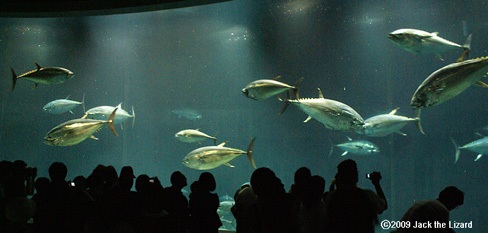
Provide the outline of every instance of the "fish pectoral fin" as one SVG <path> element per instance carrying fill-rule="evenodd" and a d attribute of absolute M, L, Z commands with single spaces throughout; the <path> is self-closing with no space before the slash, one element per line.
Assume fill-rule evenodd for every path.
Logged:
<path fill-rule="evenodd" d="M 302 121 L 305 123 L 306 123 L 312 119 L 311 115 L 310 117 L 309 115 L 306 120 Z"/>
<path fill-rule="evenodd" d="M 94 140 L 99 140 L 99 139 L 92 135 L 89 137 Z"/>
<path fill-rule="evenodd" d="M 343 155 L 342 153 L 341 156 L 346 156 L 344 155 L 348 154 L 348 151 L 344 151 Z"/>
<path fill-rule="evenodd" d="M 403 136 L 407 136 L 408 135 L 400 131 L 397 131 L 395 132 Z"/>
<path fill-rule="evenodd" d="M 35 64 L 37 68 L 37 70 L 40 70 L 42 67 L 37 63 L 35 63 Z"/>
<path fill-rule="evenodd" d="M 479 87 L 488 88 L 488 84 L 485 83 L 481 81 L 478 81 L 474 84 Z"/>
<path fill-rule="evenodd" d="M 231 168 L 232 168 L 236 167 L 234 166 L 229 163 L 225 163 L 223 164 Z"/>
<path fill-rule="evenodd" d="M 74 114 L 73 111 L 70 110 L 69 112 L 72 114 Z"/>
<path fill-rule="evenodd" d="M 442 61 L 444 61 L 444 60 L 441 55 L 436 53 L 435 55 L 436 57 L 437 58 Z"/>

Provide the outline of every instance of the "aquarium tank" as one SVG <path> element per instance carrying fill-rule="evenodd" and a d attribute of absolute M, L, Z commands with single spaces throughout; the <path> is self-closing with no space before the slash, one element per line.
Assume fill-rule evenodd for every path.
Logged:
<path fill-rule="evenodd" d="M 113 165 L 119 174 L 122 167 L 131 166 L 136 177 L 142 174 L 158 178 L 164 187 L 170 186 L 170 174 L 180 170 L 192 184 L 206 170 L 214 175 L 217 185 L 215 193 L 230 199 L 241 185 L 249 181 L 255 169 L 248 158 L 248 148 L 253 138 L 252 155 L 256 167 L 267 167 L 274 171 L 289 191 L 297 168 L 308 167 L 313 175 L 322 175 L 328 188 L 341 161 L 352 158 L 358 164 L 360 188 L 375 189 L 365 175 L 377 170 L 382 176 L 381 184 L 388 202 L 388 209 L 379 216 L 379 221 L 399 221 L 410 206 L 422 199 L 436 199 L 440 191 L 448 186 L 456 186 L 465 193 L 464 204 L 450 212 L 451 221 L 472 222 L 472 228 L 455 229 L 456 232 L 484 232 L 488 227 L 487 165 L 488 156 L 478 156 L 488 150 L 488 145 L 481 144 L 474 148 L 467 144 L 484 138 L 488 134 L 487 103 L 488 91 L 483 87 L 483 70 L 459 74 L 451 70 L 434 80 L 427 80 L 435 72 L 455 63 L 469 49 L 463 60 L 488 56 L 488 19 L 486 15 L 487 1 L 415 1 L 236 0 L 226 1 L 177 1 L 139 6 L 120 6 L 102 9 L 63 9 L 63 4 L 51 11 L 41 9 L 30 12 L 0 10 L 0 74 L 0 160 L 24 160 L 28 167 L 37 168 L 37 177 L 48 177 L 48 167 L 55 162 L 63 162 L 68 168 L 67 181 L 79 176 L 89 176 L 97 165 Z M 185 166 L 185 158 L 194 150 L 223 143 L 222 147 L 238 151 L 232 158 L 209 167 Z M 401 116 L 406 121 L 398 130 L 378 135 L 366 134 L 364 120 L 382 114 Z M 333 121 L 342 117 L 354 126 L 338 127 Z M 75 119 L 77 128 L 69 131 L 64 123 Z M 333 101 L 316 105 L 306 103 L 324 99 Z M 259 79 L 271 88 L 251 84 Z M 80 134 L 82 139 L 68 139 L 71 134 Z M 412 100 L 416 95 L 422 98 L 417 106 Z M 94 119 L 96 126 L 87 126 L 87 119 Z M 435 98 L 449 90 L 452 96 Z M 348 149 L 338 144 L 357 143 Z M 461 83 L 460 78 L 471 78 L 470 83 Z M 359 115 L 355 123 L 348 117 L 355 114 Z M 253 88 L 257 95 L 250 95 L 246 88 Z M 190 136 L 176 133 L 190 129 Z M 378 225 L 377 232 L 390 232 Z M 113 121 L 108 118 L 117 106 Z M 59 109 L 49 109 L 57 102 Z M 449 77 L 449 82 L 437 81 Z M 64 144 L 59 140 L 73 140 Z M 191 193 L 188 185 L 184 192 Z"/>

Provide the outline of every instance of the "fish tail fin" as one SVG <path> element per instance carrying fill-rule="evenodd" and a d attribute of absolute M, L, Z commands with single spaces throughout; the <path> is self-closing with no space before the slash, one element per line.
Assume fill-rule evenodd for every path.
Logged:
<path fill-rule="evenodd" d="M 217 145 L 217 139 L 218 131 L 213 138 L 214 144 L 216 147 Z"/>
<path fill-rule="evenodd" d="M 330 144 L 331 147 L 329 151 L 328 158 L 330 158 L 333 153 L 334 149 L 334 146 L 330 138 L 328 140 Z"/>
<path fill-rule="evenodd" d="M 85 105 L 85 94 L 83 94 L 82 100 L 81 104 L 82 103 L 83 110 L 84 114 L 86 112 Z"/>
<path fill-rule="evenodd" d="M 455 141 L 451 136 L 450 139 L 452 142 L 454 146 L 456 151 L 455 154 L 455 162 L 456 164 L 458 160 L 460 155 L 460 151 L 459 147 Z"/>
<path fill-rule="evenodd" d="M 12 92 L 14 89 L 16 84 L 17 76 L 14 71 L 12 67 L 10 67 L 12 75 L 12 81 L 13 79 L 12 86 Z"/>
<path fill-rule="evenodd" d="M 281 110 L 279 114 L 280 114 L 284 113 L 290 104 L 289 100 L 290 98 L 290 94 L 289 91 L 286 92 L 286 96 L 284 100 L 280 100 L 284 102 L 284 105 Z"/>
<path fill-rule="evenodd" d="M 294 97 L 295 99 L 299 99 L 299 87 L 304 78 L 305 77 L 300 77 L 302 78 L 298 79 L 294 85 L 293 91 Z"/>
<path fill-rule="evenodd" d="M 247 151 L 247 155 L 250 162 L 252 166 L 256 169 L 257 167 L 256 168 L 255 162 L 253 158 L 253 147 L 256 137 L 253 137 L 248 147 Z"/>
<path fill-rule="evenodd" d="M 118 135 L 115 129 L 114 124 L 114 120 L 115 114 L 118 109 L 119 108 L 115 108 L 113 112 L 111 114 L 108 120 L 108 124 L 110 129 L 116 137 L 117 135 L 118 137 Z"/>
<path fill-rule="evenodd" d="M 471 46 L 470 48 L 471 44 L 472 34 L 473 33 L 469 34 L 464 45 L 463 46 L 464 49 L 469 51 L 470 49 L 471 51 Z"/>
<path fill-rule="evenodd" d="M 132 108 L 132 119 L 133 117 L 132 122 L 132 129 L 134 127 L 135 121 L 135 115 L 136 117 L 133 105 Z"/>
<path fill-rule="evenodd" d="M 416 112 L 416 117 L 414 118 L 415 120 L 414 122 L 417 127 L 421 133 L 425 135 L 425 131 L 424 133 L 421 123 L 421 109 L 417 109 Z"/>

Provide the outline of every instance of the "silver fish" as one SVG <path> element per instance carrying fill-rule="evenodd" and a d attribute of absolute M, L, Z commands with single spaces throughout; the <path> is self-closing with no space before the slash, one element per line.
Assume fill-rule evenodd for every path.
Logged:
<path fill-rule="evenodd" d="M 374 144 L 371 142 L 364 140 L 353 140 L 350 138 L 348 138 L 348 142 L 343 143 L 336 145 L 338 147 L 345 151 L 344 152 L 341 156 L 343 156 L 349 153 L 359 155 L 368 155 L 375 154 L 380 152 L 379 148 Z"/>
<path fill-rule="evenodd" d="M 80 105 L 84 105 L 84 95 L 81 102 L 76 101 L 72 100 L 68 100 L 69 96 L 64 99 L 58 99 L 50 102 L 46 104 L 43 108 L 44 111 L 51 114 L 61 114 L 69 111 L 72 115 L 73 113 L 71 110 Z"/>
<path fill-rule="evenodd" d="M 114 134 L 114 135 L 118 136 L 113 123 L 117 108 L 112 112 L 112 113 L 107 121 L 87 119 L 76 119 L 65 122 L 61 124 L 50 130 L 44 138 L 44 143 L 48 145 L 55 146 L 70 146 L 75 145 L 83 141 L 89 137 L 93 139 L 98 140 L 97 138 L 93 136 L 94 133 L 99 131 L 102 127 L 108 124 L 109 127 Z"/>
<path fill-rule="evenodd" d="M 199 148 L 192 151 L 184 158 L 183 163 L 187 167 L 199 170 L 207 170 L 215 168 L 223 164 L 230 167 L 235 167 L 228 162 L 243 154 L 247 155 L 250 162 L 253 167 L 256 168 L 253 157 L 253 152 L 252 150 L 255 139 L 255 136 L 251 141 L 248 147 L 247 151 L 232 148 L 224 147 L 225 142 L 217 146 L 208 146 Z"/>
<path fill-rule="evenodd" d="M 130 114 L 126 111 L 121 108 L 121 102 L 119 105 L 115 107 L 111 106 L 99 106 L 88 110 L 82 118 L 90 119 L 103 120 L 107 120 L 112 112 L 113 112 L 115 108 L 119 109 L 116 114 L 114 120 L 114 124 L 120 124 L 130 118 L 132 118 L 132 126 L 134 126 L 135 120 L 135 114 L 133 106 L 132 107 L 132 115 Z"/>
<path fill-rule="evenodd" d="M 478 58 L 450 64 L 436 71 L 427 77 L 414 93 L 410 104 L 416 112 L 417 117 L 420 117 L 420 109 L 440 104 L 460 94 L 469 87 L 474 84 L 484 87 L 488 87 L 488 85 L 479 80 L 488 72 L 488 58 Z"/>
<path fill-rule="evenodd" d="M 23 79 L 31 81 L 35 83 L 34 90 L 38 84 L 60 84 L 70 79 L 74 76 L 73 72 L 65 68 L 55 67 L 42 67 L 36 63 L 37 69 L 28 72 L 18 76 L 15 73 L 12 67 L 10 68 L 12 73 L 12 81 L 13 79 L 12 87 L 12 91 L 14 90 L 16 83 L 17 79 Z"/>
<path fill-rule="evenodd" d="M 364 120 L 353 108 L 343 103 L 337 101 L 324 98 L 320 89 L 318 89 L 319 93 L 319 98 L 288 100 L 290 99 L 285 100 L 285 106 L 281 113 L 285 111 L 288 103 L 292 103 L 296 105 L 307 114 L 310 116 L 303 122 L 307 122 L 312 118 L 322 123 L 327 129 L 339 131 L 357 131 L 362 129 L 364 125 Z"/>
<path fill-rule="evenodd" d="M 416 123 L 417 127 L 419 128 L 420 132 L 424 134 L 424 133 L 420 124 L 420 118 L 410 118 L 408 117 L 395 115 L 398 109 L 398 108 L 393 110 L 388 114 L 383 114 L 374 116 L 365 120 L 364 128 L 356 132 L 357 133 L 373 137 L 383 137 L 388 135 L 392 133 L 397 133 L 404 136 L 408 136 L 406 134 L 400 131 L 408 122 L 412 122 Z"/>
<path fill-rule="evenodd" d="M 456 164 L 459 159 L 460 155 L 460 150 L 462 149 L 466 149 L 474 152 L 478 154 L 474 161 L 478 161 L 483 155 L 487 155 L 488 153 L 488 137 L 483 137 L 483 138 L 476 140 L 465 145 L 460 147 L 457 145 L 453 138 L 451 138 L 451 140 L 454 145 L 456 150 L 455 157 L 455 162 Z"/>
<path fill-rule="evenodd" d="M 470 50 L 471 34 L 468 37 L 464 45 L 460 45 L 458 44 L 439 37 L 437 32 L 430 33 L 425 31 L 414 29 L 400 29 L 390 33 L 388 37 L 393 43 L 410 52 L 422 54 L 431 53 L 435 53 L 440 59 L 440 53 L 451 50 L 460 48 L 466 50 Z"/>
<path fill-rule="evenodd" d="M 267 79 L 263 79 L 254 81 L 250 83 L 244 88 L 242 90 L 243 94 L 244 94 L 249 98 L 256 100 L 262 100 L 279 94 L 288 90 L 292 89 L 297 93 L 299 85 L 302 81 L 303 77 L 298 80 L 293 86 L 277 81 L 275 80 L 281 77 L 277 76 L 274 80 Z"/>
<path fill-rule="evenodd" d="M 200 114 L 195 110 L 187 108 L 180 108 L 182 109 L 177 109 L 172 111 L 172 113 L 176 114 L 178 117 L 179 118 L 183 117 L 190 120 L 194 120 L 201 119 L 202 117 L 202 115 Z"/>
<path fill-rule="evenodd" d="M 194 129 L 196 130 L 191 129 L 187 129 L 185 130 L 179 131 L 179 132 L 175 134 L 175 138 L 183 142 L 190 143 L 201 142 L 210 139 L 214 140 L 214 144 L 216 145 L 217 138 L 215 137 L 210 136 L 204 133 L 199 131 L 199 129 Z"/>

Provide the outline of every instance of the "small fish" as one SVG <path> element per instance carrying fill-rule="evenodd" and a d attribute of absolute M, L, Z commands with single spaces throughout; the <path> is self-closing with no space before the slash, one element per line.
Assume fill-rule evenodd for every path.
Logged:
<path fill-rule="evenodd" d="M 38 84 L 60 84 L 65 82 L 70 79 L 74 76 L 73 72 L 65 68 L 55 67 L 42 67 L 36 63 L 37 69 L 28 72 L 18 76 L 15 73 L 12 67 L 10 68 L 12 73 L 12 81 L 13 79 L 12 87 L 12 91 L 14 90 L 16 83 L 18 79 L 23 79 L 31 81 L 35 83 L 34 90 Z"/>
<path fill-rule="evenodd" d="M 483 137 L 483 138 L 476 140 L 465 145 L 460 147 L 459 147 L 452 137 L 451 140 L 454 145 L 456 150 L 455 157 L 455 162 L 456 164 L 459 159 L 460 155 L 460 150 L 463 149 L 467 149 L 474 152 L 478 154 L 474 161 L 478 161 L 482 156 L 488 154 L 488 137 Z"/>
<path fill-rule="evenodd" d="M 349 153 L 359 155 L 366 155 L 375 154 L 380 152 L 379 148 L 374 144 L 371 142 L 364 140 L 352 140 L 352 139 L 348 137 L 348 142 L 343 143 L 336 145 L 338 147 L 345 151 L 344 152 L 341 156 L 343 156 Z"/>
<path fill-rule="evenodd" d="M 320 89 L 318 89 L 319 93 L 319 98 L 301 99 L 292 100 L 288 99 L 284 100 L 285 105 L 281 113 L 285 111 L 288 103 L 292 103 L 296 105 L 307 114 L 310 116 L 303 122 L 307 122 L 312 118 L 322 123 L 327 129 L 339 131 L 357 131 L 362 129 L 364 125 L 364 120 L 354 109 L 347 105 L 338 101 L 327 99 L 324 98 Z"/>
<path fill-rule="evenodd" d="M 85 119 L 107 120 L 115 108 L 119 109 L 116 114 L 114 120 L 114 124 L 120 124 L 130 118 L 132 118 L 132 127 L 134 126 L 135 120 L 135 114 L 133 106 L 132 107 L 132 115 L 130 114 L 126 111 L 121 108 L 121 102 L 119 105 L 115 107 L 109 106 L 99 106 L 88 110 L 82 118 L 82 119 L 87 118 Z"/>
<path fill-rule="evenodd" d="M 230 213 L 232 206 L 236 205 L 235 204 L 235 201 L 221 201 L 217 210 L 217 213 L 220 215 L 225 215 L 229 213 Z"/>
<path fill-rule="evenodd" d="M 194 120 L 201 119 L 202 117 L 202 115 L 200 114 L 195 110 L 187 108 L 180 108 L 182 109 L 177 109 L 172 111 L 172 113 L 176 114 L 178 117 L 179 118 L 183 117 L 190 120 Z"/>
<path fill-rule="evenodd" d="M 393 43 L 410 52 L 422 54 L 433 53 L 442 60 L 440 53 L 451 50 L 460 48 L 466 50 L 470 51 L 471 33 L 468 37 L 464 45 L 463 46 L 439 37 L 437 32 L 430 33 L 425 31 L 414 29 L 400 29 L 390 33 L 388 37 Z"/>
<path fill-rule="evenodd" d="M 48 145 L 55 146 L 70 146 L 75 145 L 83 141 L 89 137 L 95 140 L 99 139 L 93 136 L 93 134 L 98 131 L 107 124 L 114 135 L 118 136 L 113 123 L 117 108 L 116 108 L 109 117 L 108 121 L 87 119 L 76 119 L 65 122 L 61 124 L 50 130 L 44 138 L 44 143 Z"/>
<path fill-rule="evenodd" d="M 488 57 L 483 58 L 474 59 L 453 63 L 443 67 L 428 76 L 417 89 L 411 99 L 410 104 L 415 111 L 416 109 L 416 117 L 420 119 L 421 109 L 440 104 L 458 95 L 474 84 L 486 88 L 488 85 L 480 81 L 481 78 L 485 76 L 488 71 Z"/>
<path fill-rule="evenodd" d="M 199 131 L 199 129 L 191 130 L 193 129 L 188 129 L 180 131 L 179 132 L 175 134 L 175 138 L 183 142 L 190 143 L 201 142 L 210 139 L 214 140 L 214 144 L 216 145 L 217 138 L 215 137 L 210 136 L 204 133 Z"/>
<path fill-rule="evenodd" d="M 420 118 L 410 118 L 408 117 L 395 115 L 398 109 L 398 108 L 393 110 L 388 114 L 383 114 L 374 116 L 365 120 L 364 128 L 356 132 L 357 133 L 373 137 L 383 137 L 388 135 L 392 133 L 397 133 L 404 136 L 408 136 L 406 134 L 400 131 L 408 122 L 412 122 L 416 123 L 416 124 L 419 129 L 421 133 L 425 134 L 422 129 L 420 122 Z"/>
<path fill-rule="evenodd" d="M 183 164 L 188 167 L 199 170 L 207 170 L 215 168 L 223 164 L 230 167 L 235 167 L 228 162 L 238 157 L 243 154 L 247 155 L 250 162 L 253 167 L 256 168 L 253 157 L 253 145 L 255 140 L 255 136 L 251 141 L 248 147 L 247 151 L 232 148 L 224 147 L 225 142 L 217 146 L 208 146 L 199 148 L 192 151 L 184 158 Z"/>
<path fill-rule="evenodd" d="M 274 80 L 265 79 L 257 80 L 252 82 L 242 89 L 242 93 L 246 95 L 249 98 L 256 100 L 262 100 L 274 96 L 291 89 L 296 93 L 298 92 L 298 88 L 303 79 L 303 77 L 298 80 L 293 86 L 277 81 L 275 80 L 281 77 L 277 76 Z"/>
<path fill-rule="evenodd" d="M 81 102 L 76 101 L 72 100 L 68 100 L 69 96 L 64 99 L 58 99 L 50 102 L 46 104 L 43 108 L 44 111 L 51 114 L 61 114 L 69 111 L 71 114 L 75 114 L 71 110 L 80 105 L 83 105 L 84 108 L 84 95 Z"/>

